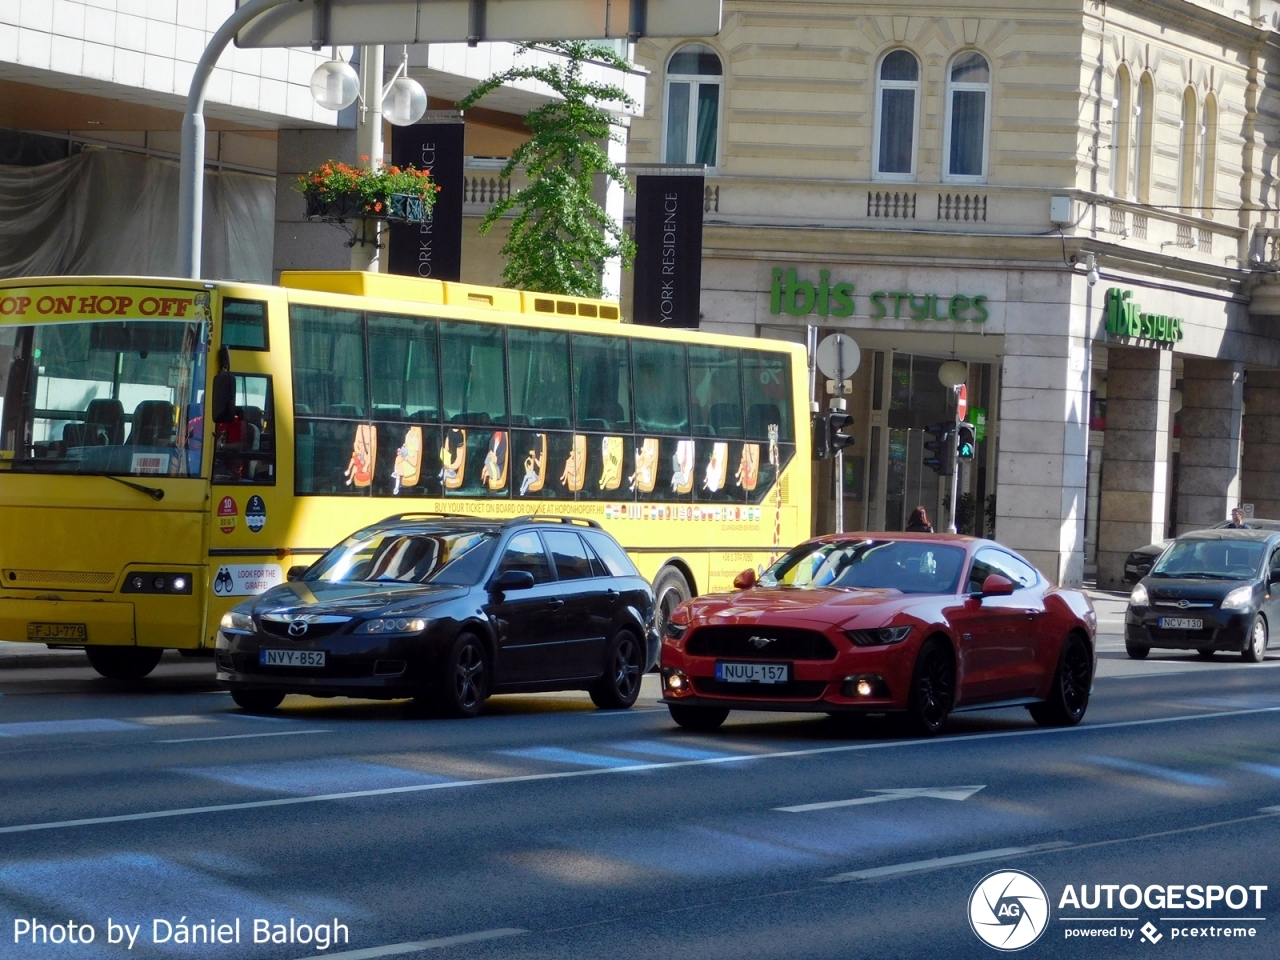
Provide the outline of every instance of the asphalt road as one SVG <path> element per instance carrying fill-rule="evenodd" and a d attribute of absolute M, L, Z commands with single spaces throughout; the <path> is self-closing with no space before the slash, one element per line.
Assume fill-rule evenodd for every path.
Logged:
<path fill-rule="evenodd" d="M 1222 655 L 1207 663 L 1183 655 L 1128 662 L 1115 631 L 1121 605 L 1100 602 L 1102 662 L 1093 702 L 1080 728 L 1042 731 L 1020 710 L 958 716 L 946 737 L 904 741 L 891 723 L 851 729 L 825 717 L 737 713 L 713 736 L 681 732 L 657 703 L 653 676 L 631 712 L 599 712 L 580 694 L 500 697 L 479 720 L 448 721 L 417 715 L 407 704 L 292 699 L 272 718 L 245 717 L 211 683 L 205 661 L 168 662 L 142 684 L 116 685 L 78 667 L 0 672 L 0 957 L 125 957 L 298 958 L 318 955 L 314 943 L 253 944 L 253 921 L 345 927 L 346 939 L 323 953 L 339 957 L 726 958 L 993 957 L 970 927 L 970 892 L 992 871 L 1022 870 L 1040 882 L 1049 902 L 1043 936 L 1021 954 L 1028 957 L 1280 957 L 1280 806 L 1280 649 L 1260 666 Z M 1238 887 L 1249 900 L 1244 908 L 1130 905 L 1153 885 Z M 23 924 L 66 925 L 93 925 L 91 944 L 32 944 Z M 240 918 L 240 944 L 179 944 L 180 921 L 219 928 Z M 1092 899 L 1095 885 L 1115 885 L 1111 910 L 1061 903 L 1066 885 Z M 1007 896 L 999 936 L 1018 935 L 1011 905 L 1033 919 L 1035 903 Z M 107 938 L 137 927 L 132 950 Z"/>

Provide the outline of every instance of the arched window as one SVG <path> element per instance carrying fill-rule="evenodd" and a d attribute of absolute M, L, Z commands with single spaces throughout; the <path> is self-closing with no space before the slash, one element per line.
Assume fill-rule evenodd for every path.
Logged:
<path fill-rule="evenodd" d="M 1155 94 L 1154 83 L 1150 73 L 1144 73 L 1139 84 L 1139 98 L 1136 122 L 1135 153 L 1134 165 L 1135 175 L 1135 195 L 1138 202 L 1149 203 L 1152 159 L 1152 142 L 1154 126 L 1154 104 Z"/>
<path fill-rule="evenodd" d="M 1213 218 L 1216 201 L 1216 171 L 1217 167 L 1216 148 L 1218 137 L 1218 109 L 1216 99 L 1211 93 L 1205 100 L 1203 122 L 1200 129 L 1202 138 L 1200 176 L 1200 215 L 1209 218 Z"/>
<path fill-rule="evenodd" d="M 1189 87 L 1183 93 L 1179 143 L 1178 194 L 1178 201 L 1183 213 L 1193 213 L 1196 202 L 1195 194 L 1198 181 L 1196 166 L 1197 156 L 1197 145 L 1200 139 L 1197 123 L 1197 98 L 1193 88 Z"/>
<path fill-rule="evenodd" d="M 715 52 L 706 45 L 695 43 L 682 46 L 668 61 L 665 85 L 666 122 L 663 156 L 666 163 L 702 163 L 714 168 L 718 161 L 718 140 L 723 82 L 721 61 Z"/>
<path fill-rule="evenodd" d="M 988 61 L 979 53 L 970 51 L 956 56 L 951 65 L 948 78 L 947 118 L 944 151 L 946 158 L 946 175 L 948 179 L 975 181 L 983 179 L 986 175 L 991 83 L 991 73 Z"/>
<path fill-rule="evenodd" d="M 1131 77 L 1127 67 L 1121 63 L 1116 71 L 1112 104 L 1110 186 L 1112 195 L 1120 197 L 1129 195 L 1130 173 L 1130 155 L 1133 134 Z"/>
<path fill-rule="evenodd" d="M 880 63 L 877 84 L 876 129 L 874 135 L 873 173 L 876 178 L 903 180 L 914 178 L 916 162 L 915 137 L 918 112 L 920 67 L 917 58 L 905 49 L 889 52 Z"/>

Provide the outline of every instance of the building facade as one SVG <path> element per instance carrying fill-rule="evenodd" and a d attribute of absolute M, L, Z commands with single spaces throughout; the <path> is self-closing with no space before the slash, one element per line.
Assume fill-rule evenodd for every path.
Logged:
<path fill-rule="evenodd" d="M 958 510 L 962 528 L 997 537 L 1026 554 L 1054 582 L 1119 585 L 1127 551 L 1167 534 L 1219 521 L 1239 502 L 1263 516 L 1280 516 L 1280 431 L 1267 398 L 1280 399 L 1280 300 L 1271 293 L 1277 196 L 1276 2 L 1255 0 L 1247 13 L 1207 0 L 876 3 L 726 0 L 724 30 L 712 40 L 640 41 L 635 59 L 650 71 L 646 115 L 631 126 L 630 161 L 707 165 L 701 325 L 717 331 L 802 340 L 807 326 L 851 334 L 863 349 L 850 400 L 857 438 L 843 472 L 847 528 L 901 529 L 917 504 L 936 517 L 949 506 L 949 483 L 923 464 L 924 426 L 954 416 L 954 396 L 937 380 L 940 363 L 956 358 L 968 364 L 967 400 L 980 432 L 976 458 L 962 469 Z M 822 503 L 814 528 L 831 530 L 831 467 L 814 467 Z"/>

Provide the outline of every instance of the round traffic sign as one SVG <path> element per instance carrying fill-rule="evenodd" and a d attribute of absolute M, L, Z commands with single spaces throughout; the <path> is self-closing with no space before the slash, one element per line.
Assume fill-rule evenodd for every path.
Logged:
<path fill-rule="evenodd" d="M 968 411 L 967 392 L 967 384 L 962 384 L 958 387 L 957 410 L 957 420 L 965 420 Z"/>
<path fill-rule="evenodd" d="M 834 333 L 823 339 L 817 348 L 815 357 L 818 368 L 825 376 L 837 381 L 843 381 L 853 376 L 860 364 L 860 349 L 855 340 L 846 334 Z"/>

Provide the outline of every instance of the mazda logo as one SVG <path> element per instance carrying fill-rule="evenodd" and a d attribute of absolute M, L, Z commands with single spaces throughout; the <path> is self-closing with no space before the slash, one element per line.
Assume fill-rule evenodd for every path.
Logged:
<path fill-rule="evenodd" d="M 289 635 L 295 637 L 302 637 L 308 631 L 309 625 L 304 619 L 297 619 L 289 624 L 288 629 Z"/>
<path fill-rule="evenodd" d="M 771 638 L 759 636 L 753 636 L 748 639 L 748 643 L 752 644 L 758 650 L 763 648 L 772 643 L 776 642 L 775 638 Z"/>

